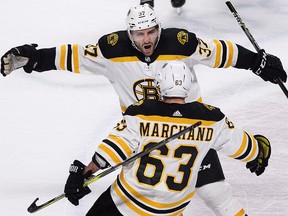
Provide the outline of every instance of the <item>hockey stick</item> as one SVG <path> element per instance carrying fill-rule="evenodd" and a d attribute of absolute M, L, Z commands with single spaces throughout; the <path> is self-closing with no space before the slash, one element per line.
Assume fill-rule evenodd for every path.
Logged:
<path fill-rule="evenodd" d="M 261 49 L 259 45 L 258 45 L 256 41 L 252 35 L 249 30 L 243 22 L 238 13 L 230 1 L 226 1 L 226 4 L 236 19 L 238 23 L 250 41 L 258 53 Z M 284 85 L 282 80 L 278 78 L 275 78 L 276 83 L 279 85 L 283 92 L 286 96 L 288 99 L 288 92 L 285 86 Z"/>
<path fill-rule="evenodd" d="M 203 122 L 199 121 L 194 124 L 165 139 L 155 145 L 153 145 L 145 150 L 134 155 L 121 163 L 118 164 L 112 167 L 111 167 L 97 175 L 92 177 L 85 182 L 83 186 L 84 187 L 85 187 L 94 182 L 118 169 L 120 166 L 124 166 L 144 156 L 149 154 L 152 151 L 159 148 L 172 141 L 178 138 L 188 132 L 191 131 L 202 124 L 202 123 Z M 49 206 L 50 205 L 64 198 L 65 198 L 65 193 L 62 194 L 38 206 L 37 207 L 36 203 L 39 199 L 40 198 L 36 198 L 32 204 L 27 209 L 29 213 L 33 213 L 38 211 Z"/>

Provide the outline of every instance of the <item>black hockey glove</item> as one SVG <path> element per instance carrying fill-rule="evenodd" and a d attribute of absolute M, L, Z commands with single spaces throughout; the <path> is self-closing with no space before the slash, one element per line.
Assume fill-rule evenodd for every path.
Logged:
<path fill-rule="evenodd" d="M 258 143 L 259 151 L 257 158 L 252 161 L 251 161 L 246 164 L 246 168 L 251 170 L 250 171 L 253 173 L 253 172 L 258 176 L 262 174 L 265 170 L 265 169 L 268 165 L 268 161 L 270 157 L 271 153 L 271 146 L 269 140 L 265 137 L 261 135 L 254 135 L 254 136 Z"/>
<path fill-rule="evenodd" d="M 87 186 L 83 187 L 84 182 L 88 177 L 92 175 L 92 171 L 89 171 L 85 174 L 83 174 L 84 168 L 85 170 L 85 165 L 76 159 L 71 165 L 69 171 L 70 174 L 65 185 L 65 190 L 64 188 L 65 195 L 72 204 L 76 206 L 79 205 L 79 200 L 92 191 Z"/>
<path fill-rule="evenodd" d="M 24 71 L 28 73 L 31 73 L 32 71 L 36 66 L 38 62 L 40 57 L 39 51 L 35 48 L 39 45 L 35 44 L 26 44 L 24 45 L 13 48 L 4 54 L 1 58 L 1 73 L 4 77 L 5 76 L 9 74 L 14 70 L 23 67 Z"/>
<path fill-rule="evenodd" d="M 256 61 L 254 65 L 251 69 L 256 75 L 260 76 L 263 80 L 272 82 L 273 83 L 277 83 L 276 80 L 278 78 L 284 82 L 286 82 L 287 78 L 287 75 L 285 71 L 279 58 L 273 55 L 269 54 L 267 54 L 263 49 L 258 52 L 258 56 Z"/>
<path fill-rule="evenodd" d="M 154 6 L 154 0 L 140 0 L 140 5 L 144 5 L 145 3 L 148 4 L 153 8 Z"/>
<path fill-rule="evenodd" d="M 186 0 L 171 0 L 172 7 L 177 8 L 181 7 L 185 4 Z"/>

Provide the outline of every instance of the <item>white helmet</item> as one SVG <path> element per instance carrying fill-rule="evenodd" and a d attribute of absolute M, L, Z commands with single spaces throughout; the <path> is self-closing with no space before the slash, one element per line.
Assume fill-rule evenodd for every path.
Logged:
<path fill-rule="evenodd" d="M 157 73 L 155 79 L 156 88 L 157 88 L 162 98 L 163 97 L 175 97 L 186 98 L 191 88 L 192 84 L 194 80 L 193 76 L 190 70 L 186 64 L 184 62 L 180 61 L 170 61 L 172 62 L 165 63 L 162 67 Z"/>
<path fill-rule="evenodd" d="M 131 31 L 142 30 L 157 26 L 158 26 L 158 42 L 160 37 L 161 31 L 161 26 L 154 10 L 149 4 L 144 4 L 142 5 L 138 5 L 130 8 L 128 12 L 126 20 L 127 30 L 129 37 L 132 42 L 133 46 L 135 46 L 135 44 L 133 40 L 131 35 Z"/>

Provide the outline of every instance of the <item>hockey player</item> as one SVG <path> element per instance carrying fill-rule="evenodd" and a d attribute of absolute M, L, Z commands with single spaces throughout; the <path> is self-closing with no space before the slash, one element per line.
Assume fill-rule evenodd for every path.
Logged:
<path fill-rule="evenodd" d="M 87 167 L 76 159 L 70 167 L 70 173 L 65 186 L 65 194 L 71 202 L 77 205 L 80 199 L 91 191 L 88 187 L 83 188 L 84 181 L 93 173 L 108 166 L 115 166 L 134 154 L 138 153 L 198 121 L 202 122 L 201 126 L 175 140 L 124 166 L 114 182 L 98 199 L 85 216 L 118 216 L 122 215 L 129 216 L 181 215 L 185 208 L 189 203 L 194 195 L 198 171 L 207 152 L 212 148 L 233 158 L 251 164 L 257 172 L 263 172 L 269 161 L 271 149 L 268 139 L 261 135 L 251 135 L 241 129 L 237 129 L 219 109 L 209 105 L 197 102 L 185 103 L 186 98 L 193 83 L 193 76 L 183 61 L 171 61 L 161 68 L 155 79 L 163 101 L 151 100 L 142 101 L 128 107 L 124 115 L 125 124 L 115 128 L 99 146 Z M 113 146 L 119 146 L 117 155 Z"/>
<path fill-rule="evenodd" d="M 262 49 L 258 54 L 228 40 L 217 40 L 205 41 L 185 29 L 170 28 L 163 30 L 154 10 L 148 4 L 131 7 L 127 16 L 127 30 L 114 32 L 101 37 L 96 45 L 88 45 L 83 47 L 77 44 L 68 44 L 57 47 L 41 49 L 36 49 L 37 44 L 28 44 L 13 48 L 4 54 L 1 59 L 1 73 L 5 76 L 9 74 L 14 70 L 21 67 L 28 73 L 35 71 L 41 72 L 51 70 L 66 70 L 76 73 L 89 73 L 105 76 L 111 83 L 119 97 L 121 107 L 123 112 L 132 104 L 140 100 L 151 99 L 159 100 L 159 96 L 153 85 L 154 77 L 153 73 L 165 63 L 171 60 L 182 60 L 187 64 L 195 78 L 195 82 L 186 100 L 190 101 L 201 100 L 200 92 L 193 66 L 198 63 L 213 68 L 222 68 L 231 67 L 251 70 L 265 80 L 275 83 L 275 78 L 279 78 L 286 83 L 287 75 L 282 66 L 281 61 L 277 57 L 267 54 Z M 203 166 L 209 165 L 209 169 L 199 171 L 196 187 L 196 192 L 213 211 L 216 215 L 227 216 L 236 215 L 240 216 L 245 215 L 242 206 L 238 203 L 233 195 L 231 187 L 226 181 L 216 152 L 212 149 L 203 160 Z"/>

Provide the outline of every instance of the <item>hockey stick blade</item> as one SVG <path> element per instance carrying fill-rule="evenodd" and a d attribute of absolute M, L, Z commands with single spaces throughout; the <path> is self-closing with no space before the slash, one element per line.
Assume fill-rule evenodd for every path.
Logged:
<path fill-rule="evenodd" d="M 230 1 L 227 1 L 225 2 L 227 6 L 231 12 L 242 29 L 252 44 L 258 53 L 261 48 L 260 47 L 248 29 L 238 13 L 235 8 Z M 283 82 L 280 78 L 276 78 L 275 81 L 280 87 L 283 92 L 288 99 L 288 91 Z"/>
<path fill-rule="evenodd" d="M 39 199 L 40 198 L 36 198 L 28 208 L 27 211 L 30 213 L 34 213 L 42 209 L 47 207 L 52 204 L 64 198 L 65 198 L 65 194 L 64 193 L 60 195 L 42 204 L 38 206 L 37 207 L 36 203 Z"/>
<path fill-rule="evenodd" d="M 38 209 L 38 205 L 37 207 L 36 203 L 39 199 L 40 198 L 36 198 L 30 206 L 29 206 L 27 210 L 29 213 L 33 213 Z"/>
<path fill-rule="evenodd" d="M 105 176 L 113 172 L 119 168 L 120 166 L 124 166 L 144 156 L 149 154 L 152 151 L 159 148 L 172 141 L 180 137 L 186 133 L 193 130 L 194 129 L 202 124 L 202 123 L 203 122 L 199 121 L 195 123 L 173 135 L 161 141 L 155 145 L 149 148 L 144 151 L 138 153 L 124 161 L 114 166 L 109 168 L 106 170 L 95 176 L 90 177 L 83 185 L 83 187 L 85 187 Z M 27 211 L 30 213 L 34 213 L 42 209 L 47 207 L 56 202 L 64 198 L 65 198 L 65 193 L 62 194 L 38 206 L 37 207 L 36 203 L 39 199 L 40 198 L 36 198 L 28 208 Z"/>

